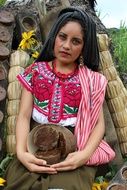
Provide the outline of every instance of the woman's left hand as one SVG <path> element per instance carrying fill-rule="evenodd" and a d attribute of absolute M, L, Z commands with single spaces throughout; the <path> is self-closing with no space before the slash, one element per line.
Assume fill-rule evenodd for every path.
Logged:
<path fill-rule="evenodd" d="M 87 160 L 85 157 L 84 152 L 85 151 L 76 151 L 78 152 L 74 152 L 69 154 L 68 155 L 65 160 L 59 163 L 55 164 L 54 163 L 51 167 L 55 168 L 57 171 L 62 171 L 73 170 L 83 165 L 84 165 Z"/>

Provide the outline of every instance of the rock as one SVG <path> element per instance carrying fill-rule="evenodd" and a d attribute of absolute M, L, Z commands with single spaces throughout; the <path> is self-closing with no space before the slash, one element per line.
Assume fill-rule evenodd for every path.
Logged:
<path fill-rule="evenodd" d="M 10 53 L 8 48 L 6 47 L 4 46 L 6 45 L 0 44 L 0 60 L 2 60 L 8 58 L 8 57 Z"/>
<path fill-rule="evenodd" d="M 0 23 L 9 24 L 13 23 L 14 21 L 14 17 L 12 13 L 11 15 L 11 12 L 5 10 L 1 10 L 3 11 L 0 11 Z"/>
<path fill-rule="evenodd" d="M 9 32 L 7 28 L 8 27 L 6 27 L 1 24 L 0 25 L 0 41 L 3 42 L 8 42 L 9 41 L 11 37 Z"/>

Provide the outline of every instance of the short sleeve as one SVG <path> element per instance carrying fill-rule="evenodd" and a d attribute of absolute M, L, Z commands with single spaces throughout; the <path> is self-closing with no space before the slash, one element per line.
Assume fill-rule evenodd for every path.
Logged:
<path fill-rule="evenodd" d="M 34 63 L 29 66 L 23 71 L 18 75 L 17 74 L 17 78 L 23 86 L 24 87 L 28 90 L 28 91 L 33 92 L 33 79 L 35 74 L 38 70 L 38 68 L 37 63 Z"/>

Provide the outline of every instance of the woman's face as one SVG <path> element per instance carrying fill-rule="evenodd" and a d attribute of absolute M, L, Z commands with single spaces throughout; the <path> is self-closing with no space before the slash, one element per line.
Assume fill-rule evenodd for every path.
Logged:
<path fill-rule="evenodd" d="M 70 21 L 62 27 L 58 33 L 55 40 L 54 51 L 55 56 L 57 60 L 61 63 L 68 64 L 74 63 L 80 55 L 82 51 L 83 45 L 84 45 L 83 34 L 81 25 L 78 22 Z"/>

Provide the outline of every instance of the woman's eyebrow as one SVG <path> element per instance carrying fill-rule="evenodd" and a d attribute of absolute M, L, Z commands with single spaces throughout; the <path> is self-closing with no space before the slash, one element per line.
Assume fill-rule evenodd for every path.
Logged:
<path fill-rule="evenodd" d="M 74 36 L 73 38 L 81 40 L 83 40 L 83 38 L 79 36 Z M 59 34 L 62 34 L 68 36 L 68 34 L 64 33 L 66 32 L 60 31 Z"/>

